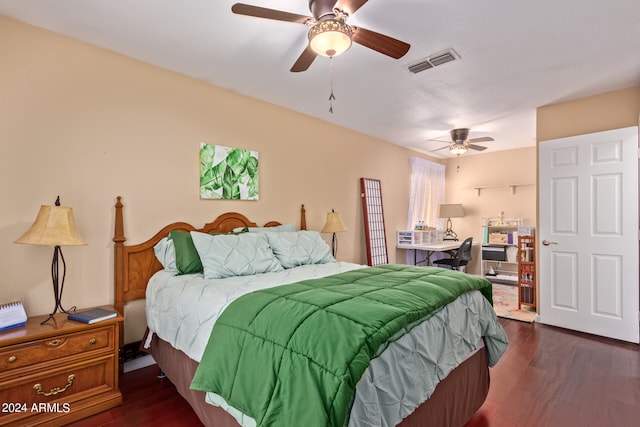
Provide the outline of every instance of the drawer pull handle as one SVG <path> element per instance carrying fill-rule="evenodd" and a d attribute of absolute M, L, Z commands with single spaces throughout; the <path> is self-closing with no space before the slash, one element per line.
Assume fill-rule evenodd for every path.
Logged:
<path fill-rule="evenodd" d="M 62 340 L 60 339 L 55 339 L 51 341 L 48 344 L 53 347 L 56 347 L 61 344 Z"/>
<path fill-rule="evenodd" d="M 89 340 L 89 344 L 92 345 L 96 344 L 97 340 L 96 338 L 92 338 Z"/>
<path fill-rule="evenodd" d="M 40 383 L 34 384 L 33 388 L 37 394 L 42 395 L 46 397 L 54 395 L 61 393 L 65 391 L 70 387 L 71 387 L 75 378 L 75 374 L 71 374 L 68 378 L 67 384 L 63 387 L 56 387 L 52 388 L 49 392 L 44 392 Z"/>
<path fill-rule="evenodd" d="M 18 358 L 14 355 L 13 355 L 8 358 L 8 363 L 12 363 L 16 361 L 17 359 Z"/>

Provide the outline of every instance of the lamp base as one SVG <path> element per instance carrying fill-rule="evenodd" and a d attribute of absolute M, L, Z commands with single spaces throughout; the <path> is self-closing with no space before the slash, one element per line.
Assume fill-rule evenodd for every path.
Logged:
<path fill-rule="evenodd" d="M 49 320 L 54 319 L 54 315 L 59 312 L 64 313 L 75 313 L 77 307 L 76 306 L 72 306 L 69 310 L 65 310 L 62 306 L 58 304 L 52 313 L 50 313 L 47 319 L 41 322 L 41 325 L 47 323 Z"/>
<path fill-rule="evenodd" d="M 457 241 L 458 237 L 456 233 L 452 230 L 452 223 L 451 218 L 448 218 L 446 226 L 447 227 L 443 234 L 443 239 Z"/>
<path fill-rule="evenodd" d="M 66 272 L 66 263 L 60 246 L 55 246 L 51 269 L 53 290 L 55 301 L 55 306 L 53 311 L 46 320 L 40 323 L 43 324 L 54 318 L 54 316 L 58 311 L 65 313 L 74 312 L 76 308 L 75 305 L 68 310 L 63 309 L 61 302 Z M 62 280 L 59 282 L 59 259 L 62 259 Z"/>
<path fill-rule="evenodd" d="M 336 256 L 337 250 L 337 240 L 336 233 L 332 233 L 332 243 L 331 247 L 332 255 L 335 259 Z"/>

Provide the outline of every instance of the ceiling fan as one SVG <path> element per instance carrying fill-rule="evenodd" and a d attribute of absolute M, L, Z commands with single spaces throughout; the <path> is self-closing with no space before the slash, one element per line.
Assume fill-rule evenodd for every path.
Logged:
<path fill-rule="evenodd" d="M 346 23 L 347 18 L 365 4 L 369 0 L 309 0 L 309 6 L 312 16 L 307 16 L 240 3 L 232 5 L 232 12 L 237 14 L 281 21 L 303 24 L 311 27 L 308 33 L 309 44 L 301 54 L 291 68 L 290 72 L 301 72 L 307 70 L 317 55 L 333 57 L 347 51 L 353 42 L 361 45 L 396 59 L 400 58 L 405 55 L 410 48 L 409 44 L 385 35 L 360 27 L 351 26 Z"/>
<path fill-rule="evenodd" d="M 431 150 L 431 152 L 439 151 L 445 148 L 448 148 L 450 153 L 459 156 L 465 153 L 470 149 L 478 151 L 484 151 L 487 147 L 475 144 L 478 142 L 485 142 L 494 141 L 493 137 L 484 137 L 468 139 L 469 129 L 467 128 L 458 128 L 450 131 L 451 141 L 433 140 L 429 140 L 432 141 L 445 142 L 449 144 L 448 146 L 442 147 L 435 150 Z"/>

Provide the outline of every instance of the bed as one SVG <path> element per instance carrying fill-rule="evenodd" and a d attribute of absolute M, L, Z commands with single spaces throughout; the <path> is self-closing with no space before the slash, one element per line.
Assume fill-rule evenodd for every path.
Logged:
<path fill-rule="evenodd" d="M 305 209 L 302 205 L 299 230 L 292 231 L 288 224 L 272 221 L 260 227 L 240 213 L 225 213 L 199 229 L 183 222 L 168 224 L 143 243 L 126 246 L 122 201 L 118 196 L 115 208 L 115 307 L 122 314 L 126 302 L 146 298 L 149 331 L 145 343 L 157 363 L 206 426 L 293 425 L 288 418 L 289 410 L 282 410 L 294 396 L 269 396 L 268 404 L 275 407 L 251 417 L 251 402 L 246 406 L 235 397 L 211 390 L 197 390 L 225 373 L 211 374 L 205 366 L 239 362 L 242 356 L 230 356 L 237 337 L 224 328 L 232 323 L 231 311 L 241 301 L 250 305 L 240 310 L 242 316 L 253 303 L 246 299 L 261 294 L 271 302 L 272 295 L 283 293 L 285 299 L 292 299 L 289 289 L 307 296 L 309 287 L 325 296 L 328 289 L 346 289 L 340 280 L 358 282 L 367 280 L 375 286 L 393 276 L 403 276 L 408 283 L 381 286 L 381 291 L 404 296 L 407 289 L 416 289 L 417 295 L 397 300 L 403 314 L 417 312 L 413 306 L 404 311 L 404 305 L 421 298 L 425 284 L 416 287 L 414 277 L 425 276 L 447 284 L 444 292 L 451 301 L 428 315 L 421 314 L 411 318 L 371 350 L 371 363 L 355 374 L 360 381 L 342 380 L 350 396 L 334 414 L 309 416 L 312 406 L 321 412 L 327 407 L 306 392 L 303 404 L 314 403 L 297 415 L 296 425 L 344 425 L 459 426 L 464 424 L 484 402 L 489 388 L 489 365 L 495 364 L 506 348 L 507 339 L 490 305 L 491 285 L 482 279 L 473 279 L 473 290 L 448 297 L 449 288 L 456 288 L 463 273 L 423 267 L 382 266 L 383 271 L 377 272 L 368 267 L 327 259 L 317 233 L 306 231 Z M 224 263 L 210 267 L 221 255 L 212 256 L 202 245 L 212 243 L 216 247 L 248 242 L 251 247 L 260 248 L 265 239 L 282 267 L 270 265 L 257 272 L 244 270 L 248 264 L 267 265 L 263 262 L 238 263 L 234 268 Z M 160 250 L 170 233 L 176 237 L 180 232 L 191 235 L 206 269 L 205 273 L 176 275 Z M 303 262 L 287 251 L 291 236 L 308 238 L 319 250 L 306 248 Z M 443 348 L 422 344 L 427 338 L 448 343 Z M 225 269 L 224 277 L 206 278 L 208 272 Z M 308 333 L 312 346 L 321 341 L 318 335 Z M 270 337 L 251 350 L 259 352 L 265 341 L 279 339 Z M 208 362 L 211 357 L 224 357 L 231 360 Z M 357 308 L 363 296 L 359 294 L 353 297 Z M 242 229 L 250 229 L 248 233 L 233 234 Z M 255 381 L 256 388 L 262 384 L 270 381 Z M 304 335 L 295 327 L 292 334 Z M 297 374 L 287 381 L 299 381 Z M 268 329 L 286 330 L 286 326 Z M 256 402 L 261 399 L 256 389 Z"/>

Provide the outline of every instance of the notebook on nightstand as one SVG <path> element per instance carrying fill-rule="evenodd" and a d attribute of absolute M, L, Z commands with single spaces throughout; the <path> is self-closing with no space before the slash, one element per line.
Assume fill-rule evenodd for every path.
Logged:
<path fill-rule="evenodd" d="M 112 310 L 102 309 L 104 308 L 95 308 L 89 310 L 73 313 L 68 314 L 68 319 L 90 324 L 113 318 L 117 316 L 117 312 Z"/>
<path fill-rule="evenodd" d="M 0 304 L 0 331 L 16 327 L 23 326 L 26 324 L 27 316 L 23 306 L 21 302 L 13 302 L 6 304 Z"/>

